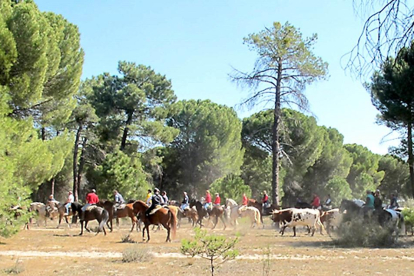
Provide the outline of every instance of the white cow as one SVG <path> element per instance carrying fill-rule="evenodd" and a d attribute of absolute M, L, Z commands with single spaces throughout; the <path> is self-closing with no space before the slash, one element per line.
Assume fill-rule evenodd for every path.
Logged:
<path fill-rule="evenodd" d="M 313 236 L 315 231 L 316 227 L 324 228 L 324 227 L 320 220 L 320 214 L 319 210 L 313 209 L 306 209 L 288 208 L 290 209 L 276 210 L 272 211 L 272 218 L 274 222 L 279 222 L 281 229 L 280 231 L 283 237 L 285 227 L 292 227 L 294 232 L 294 236 L 296 236 L 296 226 L 306 226 L 310 227 L 312 231 L 311 235 Z"/>

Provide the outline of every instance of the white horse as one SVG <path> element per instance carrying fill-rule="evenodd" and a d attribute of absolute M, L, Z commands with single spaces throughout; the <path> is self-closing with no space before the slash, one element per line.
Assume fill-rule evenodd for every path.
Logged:
<path fill-rule="evenodd" d="M 233 199 L 227 198 L 226 201 L 226 208 L 225 210 L 227 219 L 231 222 L 229 223 L 235 227 L 238 225 L 237 219 L 239 216 L 238 210 L 239 208 L 238 204 Z"/>
<path fill-rule="evenodd" d="M 36 223 L 38 227 L 39 225 L 39 221 L 44 221 L 44 225 L 46 228 L 47 224 L 47 220 L 48 218 L 52 220 L 53 219 L 59 216 L 59 213 L 57 208 L 49 209 L 52 210 L 48 212 L 47 209 L 50 206 L 46 206 L 44 203 L 40 202 L 34 202 L 30 204 L 30 211 L 38 213 L 37 214 Z"/>
<path fill-rule="evenodd" d="M 260 211 L 256 208 L 252 206 L 243 206 L 238 209 L 238 213 L 243 217 L 249 217 L 251 221 L 251 227 L 253 228 L 255 224 L 259 226 L 261 221 L 261 218 Z"/>

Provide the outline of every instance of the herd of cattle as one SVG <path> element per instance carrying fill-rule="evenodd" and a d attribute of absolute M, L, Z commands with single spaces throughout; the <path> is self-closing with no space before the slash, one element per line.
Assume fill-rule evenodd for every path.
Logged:
<path fill-rule="evenodd" d="M 249 217 L 251 222 L 251 227 L 258 225 L 263 224 L 263 215 L 270 215 L 273 222 L 279 226 L 281 235 L 284 234 L 285 229 L 289 227 L 293 229 L 293 235 L 296 236 L 296 226 L 305 226 L 313 237 L 315 231 L 319 229 L 321 234 L 325 231 L 329 234 L 332 230 L 339 226 L 344 215 L 348 211 L 339 208 L 323 211 L 307 208 L 290 208 L 279 210 L 275 209 L 263 214 L 261 208 L 257 208 L 253 206 L 239 206 L 234 200 L 228 199 L 225 205 L 216 207 L 224 211 L 218 214 L 222 220 L 225 227 L 226 225 L 224 219 L 236 229 L 239 217 Z M 31 204 L 30 209 L 37 213 L 36 223 L 43 222 L 45 226 L 48 220 L 53 219 L 58 220 L 58 228 L 63 218 L 69 226 L 68 218 L 73 214 L 66 215 L 63 204 L 58 205 L 54 208 L 48 210 L 48 206 L 42 203 L 35 202 Z M 213 216 L 212 214 L 200 218 L 200 211 L 194 206 L 183 210 L 176 208 L 174 209 L 175 215 L 178 219 L 177 222 L 178 226 L 182 218 L 187 217 L 192 223 L 194 227 L 198 222 L 200 226 L 204 226 L 202 222 L 209 222 Z M 114 216 L 110 216 L 110 226 L 107 222 L 108 227 L 112 229 L 112 218 L 121 218 L 114 213 Z M 398 225 L 398 221 L 402 221 L 401 214 L 397 211 L 399 217 L 396 221 L 396 226 Z M 134 227 L 136 220 L 131 217 Z M 217 216 L 214 225 L 217 224 Z"/>

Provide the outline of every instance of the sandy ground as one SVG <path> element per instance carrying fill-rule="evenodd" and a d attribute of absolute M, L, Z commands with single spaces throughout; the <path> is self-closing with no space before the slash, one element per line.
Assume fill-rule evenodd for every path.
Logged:
<path fill-rule="evenodd" d="M 130 221 L 124 220 L 120 228 L 107 235 L 90 233 L 79 236 L 79 228 L 73 225 L 70 230 L 65 226 L 55 230 L 52 222 L 46 227 L 33 227 L 9 239 L 0 239 L 0 275 L 7 275 L 17 272 L 21 275 L 139 275 L 144 273 L 151 275 L 210 275 L 209 263 L 206 259 L 186 257 L 180 253 L 181 238 L 191 239 L 194 233 L 189 223 L 184 222 L 171 243 L 165 243 L 166 231 L 151 231 L 151 241 L 147 243 L 142 242 L 141 233 L 133 232 L 129 237 L 136 243 L 125 243 L 121 240 L 129 234 Z M 226 262 L 217 268 L 215 275 L 410 275 L 414 275 L 414 238 L 410 236 L 400 238 L 399 244 L 393 248 L 337 248 L 328 236 L 316 233 L 314 237 L 309 237 L 304 231 L 300 231 L 297 237 L 292 237 L 292 231 L 288 229 L 282 238 L 267 219 L 265 229 L 250 229 L 248 222 L 242 224 L 236 230 L 229 227 L 225 230 L 209 230 L 209 233 L 223 234 L 229 237 L 235 237 L 237 232 L 240 236 L 240 241 L 237 245 L 240 255 L 234 260 Z M 142 257 L 139 262 L 122 262 L 123 256 L 132 250 Z M 97 224 L 91 224 L 92 228 Z"/>

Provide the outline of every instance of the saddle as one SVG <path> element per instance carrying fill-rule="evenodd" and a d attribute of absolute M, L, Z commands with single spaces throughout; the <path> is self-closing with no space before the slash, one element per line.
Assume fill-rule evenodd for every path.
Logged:
<path fill-rule="evenodd" d="M 157 205 L 149 214 L 149 216 L 153 215 L 155 212 L 162 208 L 162 206 L 161 205 Z"/>
<path fill-rule="evenodd" d="M 117 210 L 121 210 L 125 209 L 126 205 L 124 202 L 122 205 L 121 203 L 118 207 L 117 205 L 116 208 Z"/>
<path fill-rule="evenodd" d="M 91 211 L 96 208 L 98 207 L 95 205 L 91 205 L 87 207 L 86 210 L 87 211 Z"/>

